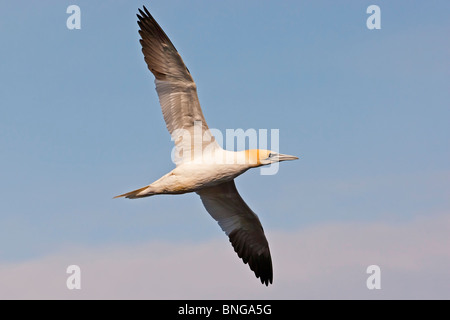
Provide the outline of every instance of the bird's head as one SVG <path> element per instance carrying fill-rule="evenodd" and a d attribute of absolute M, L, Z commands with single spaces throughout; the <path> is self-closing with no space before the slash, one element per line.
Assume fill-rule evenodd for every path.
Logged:
<path fill-rule="evenodd" d="M 289 155 L 281 154 L 277 152 L 269 150 L 259 149 L 254 149 L 252 150 L 246 150 L 247 158 L 250 164 L 252 164 L 257 167 L 259 166 L 268 165 L 273 163 L 285 161 L 298 159 L 298 157 Z"/>

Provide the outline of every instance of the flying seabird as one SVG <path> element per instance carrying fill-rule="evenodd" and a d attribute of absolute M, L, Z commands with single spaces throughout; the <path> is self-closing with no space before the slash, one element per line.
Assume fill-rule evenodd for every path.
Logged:
<path fill-rule="evenodd" d="M 174 161 L 177 167 L 156 181 L 145 187 L 120 195 L 114 198 L 125 197 L 131 199 L 141 198 L 161 194 L 180 194 L 195 192 L 199 195 L 204 206 L 211 216 L 215 219 L 226 234 L 239 257 L 253 270 L 256 276 L 266 286 L 273 281 L 272 262 L 268 243 L 259 219 L 239 195 L 233 179 L 250 169 L 282 161 L 299 159 L 297 157 L 278 153 L 270 150 L 255 149 L 235 152 L 222 149 L 215 140 L 208 127 L 201 109 L 194 80 L 178 52 L 166 34 L 145 7 L 139 9 L 138 20 L 140 39 L 145 61 L 155 78 L 156 89 L 167 128 L 175 142 Z"/>

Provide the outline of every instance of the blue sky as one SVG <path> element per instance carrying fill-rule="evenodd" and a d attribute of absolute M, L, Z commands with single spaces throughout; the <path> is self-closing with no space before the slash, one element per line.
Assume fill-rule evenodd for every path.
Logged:
<path fill-rule="evenodd" d="M 163 120 L 151 73 L 147 69 L 140 48 L 135 13 L 144 3 L 172 40 L 193 75 L 206 119 L 211 128 L 280 129 L 280 152 L 300 156 L 300 160 L 281 164 L 278 175 L 262 177 L 257 169 L 237 178 L 237 187 L 243 197 L 259 216 L 270 240 L 270 234 L 283 235 L 333 224 L 402 226 L 424 219 L 441 219 L 450 215 L 449 88 L 450 64 L 448 1 L 423 2 L 419 1 L 179 1 L 32 1 L 0 3 L 1 78 L 0 95 L 0 264 L 24 264 L 78 248 L 78 252 L 126 246 L 141 247 L 149 243 L 198 244 L 227 240 L 195 195 L 153 197 L 141 200 L 112 200 L 113 196 L 148 184 L 174 168 L 170 158 L 172 144 Z M 381 7 L 381 30 L 368 30 L 366 7 L 375 3 Z M 71 3 L 81 7 L 81 30 L 68 30 L 66 9 Z M 249 278 L 254 277 L 249 270 L 243 270 Z M 449 291 L 439 291 L 448 298 Z"/>

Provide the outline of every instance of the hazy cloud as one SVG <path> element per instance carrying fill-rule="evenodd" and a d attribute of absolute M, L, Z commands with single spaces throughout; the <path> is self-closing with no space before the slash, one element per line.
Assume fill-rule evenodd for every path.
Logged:
<path fill-rule="evenodd" d="M 151 243 L 133 247 L 70 248 L 55 255 L 20 263 L 0 265 L 0 299 L 24 299 L 132 299 L 261 299 L 354 298 L 358 299 L 399 298 L 427 298 L 450 299 L 450 215 L 445 214 L 428 217 L 401 224 L 365 223 L 345 223 L 321 225 L 288 233 L 267 230 L 274 262 L 274 285 L 267 288 L 261 285 L 248 268 L 239 261 L 224 237 L 201 243 Z M 66 287 L 66 267 L 74 263 L 81 267 L 81 290 L 70 291 Z M 379 265 L 381 269 L 381 290 L 368 290 L 366 286 L 366 267 L 373 264 Z"/>

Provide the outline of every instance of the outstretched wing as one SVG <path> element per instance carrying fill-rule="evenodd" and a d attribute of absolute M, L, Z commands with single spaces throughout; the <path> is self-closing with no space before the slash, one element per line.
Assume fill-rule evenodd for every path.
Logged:
<path fill-rule="evenodd" d="M 176 144 L 177 149 L 175 153 L 176 157 L 175 161 L 177 164 L 183 161 L 190 161 L 193 157 L 193 149 L 194 143 L 201 143 L 202 150 L 214 143 L 213 147 L 218 146 L 209 130 L 201 109 L 197 93 L 196 85 L 189 71 L 185 65 L 181 57 L 168 37 L 162 29 L 144 6 L 144 11 L 139 9 L 138 19 L 139 31 L 141 38 L 142 51 L 148 67 L 155 77 L 156 90 L 158 94 L 164 118 L 167 128 Z"/>
<path fill-rule="evenodd" d="M 215 186 L 202 189 L 198 192 L 206 209 L 210 214 L 219 224 L 224 232 L 228 235 L 234 249 L 244 263 L 248 263 L 251 270 L 253 270 L 257 278 L 260 278 L 261 282 L 267 286 L 273 279 L 273 273 L 271 257 L 268 243 L 264 233 L 263 228 L 257 216 L 248 206 L 241 197 L 238 192 L 235 185 L 234 180 Z"/>

